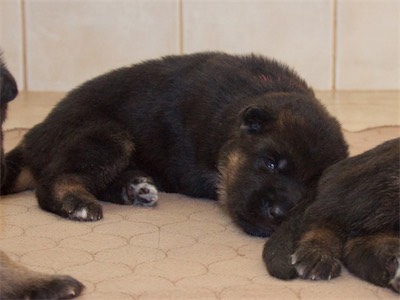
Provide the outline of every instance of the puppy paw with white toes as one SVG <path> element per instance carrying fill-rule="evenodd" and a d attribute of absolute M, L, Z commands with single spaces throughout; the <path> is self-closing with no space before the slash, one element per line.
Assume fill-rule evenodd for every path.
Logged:
<path fill-rule="evenodd" d="M 122 193 L 122 197 L 124 201 L 140 206 L 153 206 L 157 204 L 158 198 L 158 191 L 150 177 L 143 176 L 139 176 L 131 179 L 123 188 Z"/>

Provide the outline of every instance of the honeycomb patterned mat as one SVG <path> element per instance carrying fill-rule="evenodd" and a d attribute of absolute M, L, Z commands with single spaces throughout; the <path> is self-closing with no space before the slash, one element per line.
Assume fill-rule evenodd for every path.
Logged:
<path fill-rule="evenodd" d="M 216 202 L 190 198 L 176 194 L 161 194 L 158 207 L 152 208 L 129 207 L 103 203 L 105 219 L 91 223 L 80 223 L 66 220 L 39 209 L 33 193 L 26 192 L 2 197 L 0 203 L 0 249 L 5 251 L 11 258 L 22 263 L 32 269 L 49 273 L 69 274 L 83 282 L 86 288 L 80 299 L 283 299 L 398 299 L 398 295 L 387 289 L 377 287 L 356 278 L 344 270 L 339 278 L 324 282 L 295 280 L 291 281 L 280 281 L 268 275 L 261 259 L 262 250 L 265 240 L 248 236 L 239 230 Z M 370 129 L 359 132 L 345 132 L 353 155 L 366 150 L 388 139 L 400 136 L 400 126 Z M 5 132 L 5 150 L 12 148 L 21 138 L 26 130 L 18 129 Z"/>

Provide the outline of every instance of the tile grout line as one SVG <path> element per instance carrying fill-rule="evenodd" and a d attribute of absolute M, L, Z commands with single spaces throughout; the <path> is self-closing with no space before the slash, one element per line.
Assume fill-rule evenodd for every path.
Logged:
<path fill-rule="evenodd" d="M 179 25 L 178 23 L 179 39 L 179 54 L 183 54 L 184 49 L 183 40 L 183 0 L 179 0 L 178 5 L 178 19 Z"/>
<path fill-rule="evenodd" d="M 21 16 L 21 34 L 22 54 L 22 71 L 23 75 L 22 77 L 24 90 L 28 92 L 28 86 L 27 65 L 27 59 L 26 38 L 26 13 L 25 0 L 20 0 L 21 6 L 20 4 Z"/>
<path fill-rule="evenodd" d="M 332 72 L 331 76 L 332 76 L 331 88 L 335 93 L 337 86 L 336 88 L 337 58 L 337 12 L 338 0 L 333 0 L 332 25 L 332 62 L 331 60 L 332 66 Z"/>

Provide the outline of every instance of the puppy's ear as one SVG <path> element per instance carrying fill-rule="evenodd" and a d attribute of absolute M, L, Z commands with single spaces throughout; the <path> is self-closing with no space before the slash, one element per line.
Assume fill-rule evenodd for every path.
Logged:
<path fill-rule="evenodd" d="M 16 82 L 14 78 L 8 70 L 2 65 L 0 65 L 0 104 L 4 104 L 12 100 L 17 96 L 18 92 L 18 90 Z"/>
<path fill-rule="evenodd" d="M 265 108 L 260 106 L 249 106 L 240 112 L 241 122 L 242 122 L 240 128 L 244 131 L 250 134 L 260 133 L 270 124 L 274 121 L 274 117 L 273 117 L 272 113 Z"/>

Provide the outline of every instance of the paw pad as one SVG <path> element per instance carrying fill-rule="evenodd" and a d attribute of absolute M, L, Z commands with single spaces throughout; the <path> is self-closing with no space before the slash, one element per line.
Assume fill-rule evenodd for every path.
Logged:
<path fill-rule="evenodd" d="M 62 210 L 62 215 L 64 215 L 68 218 L 73 220 L 82 221 L 96 221 L 102 219 L 103 217 L 102 207 L 98 204 L 90 200 L 80 197 L 73 195 L 74 196 L 69 196 L 64 199 L 61 210 Z"/>
<path fill-rule="evenodd" d="M 341 265 L 338 259 L 325 254 L 320 253 L 313 251 L 308 252 L 310 253 L 301 253 L 297 252 L 292 255 L 291 260 L 292 265 L 294 266 L 300 278 L 312 280 L 329 280 L 336 277 L 340 274 Z"/>

